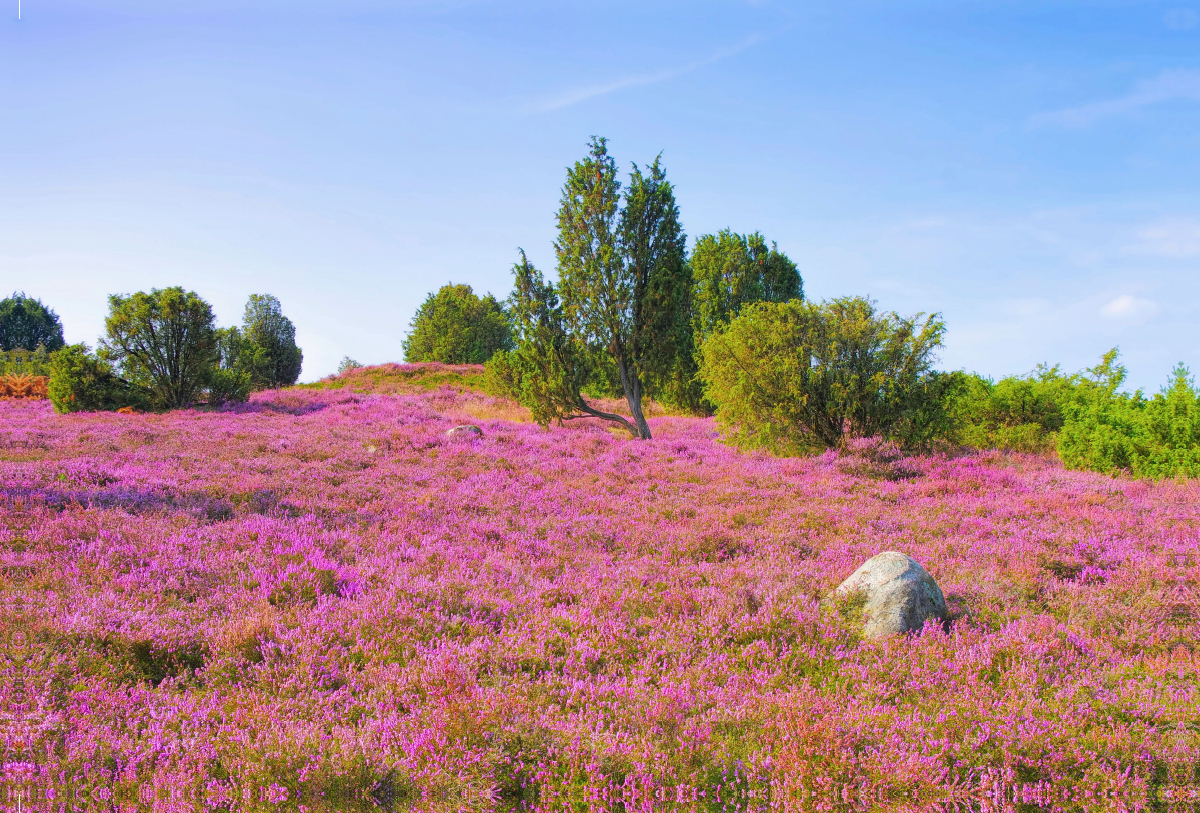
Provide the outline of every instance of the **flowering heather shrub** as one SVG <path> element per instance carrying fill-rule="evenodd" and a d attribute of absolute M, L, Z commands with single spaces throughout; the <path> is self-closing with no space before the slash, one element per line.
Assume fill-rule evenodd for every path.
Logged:
<path fill-rule="evenodd" d="M 221 411 L 152 415 L 54 414 L 46 401 L 0 403 L 5 431 L 40 443 L 0 449 L 1 805 L 28 810 L 640 810 L 976 809 L 1139 809 L 1186 793 L 1200 761 L 1196 729 L 1200 483 L 1120 481 L 1027 457 L 904 458 L 888 446 L 861 442 L 846 454 L 787 460 L 741 453 L 718 442 L 711 419 L 654 417 L 652 441 L 631 442 L 582 422 L 550 429 L 474 415 L 504 408 L 482 394 L 445 389 L 391 396 L 342 390 L 265 392 Z M 820 609 L 818 600 L 871 555 L 892 548 L 911 553 L 940 581 L 954 618 L 906 637 L 864 642 L 852 614 Z M 483 427 L 480 439 L 447 439 L 445 430 L 467 421 Z"/>

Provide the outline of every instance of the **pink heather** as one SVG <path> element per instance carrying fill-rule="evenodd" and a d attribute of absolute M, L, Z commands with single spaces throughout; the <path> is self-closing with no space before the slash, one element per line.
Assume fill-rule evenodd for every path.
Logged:
<path fill-rule="evenodd" d="M 1102 799 L 1155 800 L 1182 767 L 1200 764 L 1196 729 L 1200 483 L 1149 483 L 1074 472 L 1035 457 L 896 458 L 867 444 L 850 455 L 780 460 L 722 446 L 709 419 L 655 417 L 651 442 L 627 441 L 592 423 L 553 428 L 473 417 L 495 406 L 487 396 L 444 389 L 416 396 L 294 390 L 260 394 L 243 406 L 217 413 L 54 415 L 47 404 L 0 403 L 4 433 L 40 442 L 7 450 L 0 464 L 3 650 L 0 668 L 4 810 L 79 810 L 106 798 L 110 809 L 347 810 L 387 805 L 425 810 L 801 810 L 933 803 L 1002 811 L 1022 803 L 1054 809 L 1099 809 Z M 954 617 L 910 636 L 863 642 L 853 622 L 818 606 L 819 599 L 874 553 L 909 552 L 939 581 Z M 483 438 L 447 439 L 445 431 L 462 422 L 481 425 Z"/>

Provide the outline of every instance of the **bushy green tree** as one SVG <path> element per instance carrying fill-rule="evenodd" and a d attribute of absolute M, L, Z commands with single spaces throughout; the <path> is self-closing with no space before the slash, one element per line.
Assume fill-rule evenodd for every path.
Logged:
<path fill-rule="evenodd" d="M 726 228 L 715 235 L 704 235 L 698 238 L 692 252 L 691 265 L 694 281 L 693 327 L 697 346 L 714 330 L 737 315 L 746 304 L 760 301 L 783 302 L 803 298 L 802 280 L 795 264 L 772 243 L 769 250 L 761 234 L 740 235 Z"/>
<path fill-rule="evenodd" d="M 606 139 L 592 138 L 588 156 L 568 169 L 559 209 L 556 248 L 559 285 L 550 284 L 524 259 L 515 267 L 516 285 L 511 302 L 518 343 L 514 369 L 519 373 L 521 397 L 540 422 L 595 416 L 621 425 L 638 439 L 651 437 L 642 404 L 650 388 L 668 389 L 673 383 L 681 354 L 687 354 L 688 308 L 691 281 L 674 191 L 658 158 L 644 171 L 635 164 L 623 201 L 615 161 L 608 155 Z M 592 381 L 603 380 L 613 371 L 631 412 L 631 419 L 597 410 L 581 395 Z"/>
<path fill-rule="evenodd" d="M 471 286 L 448 284 L 428 296 L 415 315 L 410 325 L 410 333 L 404 340 L 405 360 L 409 362 L 440 362 L 448 364 L 480 364 L 486 362 L 496 351 L 512 349 L 512 339 L 507 317 L 499 302 L 489 293 L 481 298 L 475 295 Z"/>
<path fill-rule="evenodd" d="M 272 295 L 251 294 L 245 307 L 242 328 L 243 348 L 247 355 L 241 362 L 241 367 L 250 373 L 253 389 L 270 389 L 295 385 L 302 369 L 303 355 L 301 349 L 296 345 L 294 324 L 282 312 L 280 301 Z"/>
<path fill-rule="evenodd" d="M 28 297 L 23 293 L 15 293 L 10 297 L 0 301 L 0 350 L 9 351 L 20 349 L 31 351 L 43 346 L 47 352 L 52 352 L 64 346 L 63 328 L 57 314 L 39 300 Z"/>
<path fill-rule="evenodd" d="M 705 382 L 705 395 L 716 407 L 716 418 L 733 444 L 748 448 L 765 448 L 779 454 L 795 454 L 840 447 L 851 437 L 883 436 L 909 446 L 920 445 L 941 430 L 945 380 L 931 369 L 946 327 L 937 315 L 904 319 L 893 313 L 878 313 L 873 301 L 855 296 L 817 304 L 793 300 L 783 303 L 761 302 L 746 304 L 727 326 L 718 324 L 701 346 L 700 378 Z"/>
<path fill-rule="evenodd" d="M 1200 398 L 1188 369 L 1181 363 L 1173 370 L 1171 383 L 1151 399 L 1146 399 L 1140 390 L 1132 394 L 1118 391 L 1126 376 L 1125 368 L 1117 363 L 1118 352 L 1114 347 L 1082 381 L 1075 397 L 1065 410 L 1064 425 L 1058 440 L 1059 457 L 1068 468 L 1090 470 L 1112 474 L 1126 472 L 1134 476 L 1155 479 L 1171 477 L 1200 477 Z"/>
<path fill-rule="evenodd" d="M 264 371 L 270 368 L 270 360 L 265 349 L 256 343 L 248 340 L 238 327 L 218 328 L 215 333 L 216 360 L 208 380 L 208 403 L 213 404 L 245 402 L 253 390 L 256 371 L 262 376 Z"/>
<path fill-rule="evenodd" d="M 614 361 L 626 397 L 639 381 L 655 399 L 693 411 L 699 408 L 701 393 L 696 371 L 691 321 L 693 275 L 687 261 L 686 242 L 672 185 L 667 180 L 659 156 L 644 172 L 634 163 L 619 222 L 619 246 L 626 265 L 624 288 L 628 293 L 626 341 L 617 330 L 611 343 L 599 342 L 592 346 Z M 625 347 L 626 364 L 622 365 L 622 354 L 610 350 Z"/>
<path fill-rule="evenodd" d="M 340 375 L 350 371 L 362 367 L 360 363 L 348 356 L 344 356 L 338 365 L 337 372 Z"/>
<path fill-rule="evenodd" d="M 55 411 L 61 414 L 83 411 L 109 411 L 127 407 L 145 408 L 153 401 L 152 394 L 145 388 L 131 384 L 118 376 L 107 361 L 91 353 L 86 345 L 76 344 L 61 349 L 50 355 L 48 393 Z"/>
<path fill-rule="evenodd" d="M 101 357 L 116 364 L 124 379 L 151 392 L 154 406 L 167 409 L 188 406 L 204 393 L 218 360 L 213 312 L 209 304 L 196 294 L 177 287 L 135 293 L 129 296 L 113 295 L 109 297 L 110 314 L 106 320 L 106 337 L 101 343 Z"/>

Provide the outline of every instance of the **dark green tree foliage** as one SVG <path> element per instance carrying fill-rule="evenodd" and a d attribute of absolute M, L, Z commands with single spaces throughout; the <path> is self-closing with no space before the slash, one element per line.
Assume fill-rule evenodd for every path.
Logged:
<path fill-rule="evenodd" d="M 490 294 L 478 298 L 470 286 L 448 284 L 428 296 L 415 315 L 410 325 L 410 332 L 403 342 L 406 362 L 440 362 L 448 364 L 481 364 L 489 360 L 496 351 L 512 349 L 511 332 L 506 315 L 499 302 Z"/>
<path fill-rule="evenodd" d="M 690 317 L 693 279 L 686 255 L 686 236 L 682 229 L 673 187 L 667 179 L 657 156 L 645 174 L 634 164 L 620 220 L 620 246 L 626 265 L 627 286 L 631 288 L 627 369 L 631 369 L 653 397 L 678 406 L 694 410 L 699 408 L 701 391 L 695 375 L 694 347 Z M 619 355 L 617 359 L 618 374 L 621 368 Z"/>
<path fill-rule="evenodd" d="M 1076 393 L 1064 410 L 1064 424 L 1057 443 L 1059 457 L 1067 468 L 1090 470 L 1111 473 L 1132 470 L 1133 440 L 1138 433 L 1144 399 L 1140 391 L 1131 396 L 1118 391 L 1128 375 L 1124 366 L 1117 363 L 1119 352 L 1115 348 L 1104 355 L 1100 363 L 1087 371 L 1088 375 L 1080 380 Z"/>
<path fill-rule="evenodd" d="M 250 354 L 242 363 L 242 367 L 250 372 L 253 389 L 268 389 L 290 386 L 296 383 L 301 371 L 303 358 L 302 351 L 295 343 L 295 328 L 290 319 L 283 315 L 279 300 L 275 296 L 254 294 L 250 296 L 245 307 L 242 329 L 242 334 Z"/>
<path fill-rule="evenodd" d="M 65 345 L 62 326 L 56 313 L 42 304 L 40 300 L 27 297 L 24 293 L 14 293 L 11 297 L 0 301 L 0 350 L 9 351 L 20 349 L 33 351 L 41 347 L 50 352 L 60 349 Z"/>
<path fill-rule="evenodd" d="M 143 408 L 150 404 L 152 394 L 144 388 L 132 385 L 118 376 L 108 362 L 90 353 L 86 345 L 78 344 L 65 347 L 50 356 L 48 394 L 55 411 L 61 414 L 83 411 L 110 411 L 129 406 Z"/>
<path fill-rule="evenodd" d="M 683 343 L 689 282 L 684 251 L 685 242 L 672 189 L 657 158 L 645 174 L 635 165 L 623 208 L 617 171 L 603 138 L 592 138 L 588 156 L 568 170 L 558 214 L 558 238 L 555 242 L 559 280 L 558 289 L 546 285 L 543 293 L 561 303 L 561 325 L 572 354 L 573 372 L 558 383 L 570 382 L 576 391 L 565 394 L 559 405 L 571 404 L 576 414 L 557 414 L 556 418 L 599 417 L 619 423 L 640 439 L 651 437 L 641 404 L 649 386 L 669 382 Z M 579 393 L 600 364 L 614 367 L 633 419 L 605 415 L 586 405 Z"/>
<path fill-rule="evenodd" d="M 691 264 L 694 280 L 693 326 L 698 346 L 711 332 L 737 315 L 743 306 L 758 301 L 781 302 L 803 298 L 802 280 L 795 264 L 772 243 L 769 250 L 761 234 L 741 235 L 726 229 L 715 235 L 702 235 L 697 241 L 692 253 Z"/>
<path fill-rule="evenodd" d="M 904 319 L 893 313 L 878 313 L 873 302 L 856 296 L 817 304 L 793 300 L 782 303 L 748 303 L 728 325 L 718 325 L 701 346 L 701 377 L 705 384 L 705 395 L 716 407 L 716 417 L 732 443 L 747 448 L 765 448 L 779 454 L 795 454 L 840 447 L 848 437 L 882 436 L 912 447 L 924 444 L 941 429 L 945 379 L 934 374 L 931 365 L 946 328 L 937 315 Z"/>
<path fill-rule="evenodd" d="M 487 364 L 487 389 L 498 395 L 514 396 L 531 410 L 534 420 L 540 424 L 586 417 L 594 417 L 620 424 L 637 437 L 637 427 L 622 416 L 597 410 L 580 395 L 591 373 L 583 343 L 570 334 L 557 291 L 528 260 L 522 250 L 521 261 L 514 266 L 514 289 L 510 299 L 510 313 L 517 340 L 515 351 L 497 353 Z"/>
<path fill-rule="evenodd" d="M 1171 384 L 1145 404 L 1142 436 L 1131 457 L 1132 470 L 1138 476 L 1156 479 L 1172 477 L 1200 477 L 1200 395 L 1187 367 L 1180 363 L 1173 372 Z"/>
<path fill-rule="evenodd" d="M 106 321 L 107 338 L 101 343 L 101 357 L 116 363 L 124 378 L 135 386 L 142 386 L 151 391 L 154 407 L 170 409 L 189 405 L 203 393 L 210 380 L 217 357 L 214 316 L 210 305 L 193 292 L 184 291 L 180 286 L 137 293 L 130 296 L 113 295 L 109 297 L 110 313 Z"/>
<path fill-rule="evenodd" d="M 255 372 L 263 379 L 272 366 L 266 350 L 256 343 L 248 340 L 238 327 L 219 328 L 214 332 L 216 354 L 214 367 L 210 374 L 208 386 L 208 400 L 210 404 L 245 402 L 254 388 Z"/>

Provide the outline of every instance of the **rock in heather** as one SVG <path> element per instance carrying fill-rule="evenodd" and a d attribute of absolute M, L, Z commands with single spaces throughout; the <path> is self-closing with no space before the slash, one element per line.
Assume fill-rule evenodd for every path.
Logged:
<path fill-rule="evenodd" d="M 911 557 L 901 552 L 887 551 L 872 557 L 836 588 L 826 601 L 858 594 L 866 600 L 862 607 L 864 623 L 864 633 L 867 638 L 874 638 L 921 629 L 928 618 L 944 619 L 947 609 L 943 593 L 931 575 Z"/>
<path fill-rule="evenodd" d="M 481 427 L 474 425 L 459 425 L 447 431 L 447 436 L 453 439 L 469 439 L 482 437 L 483 433 Z"/>

